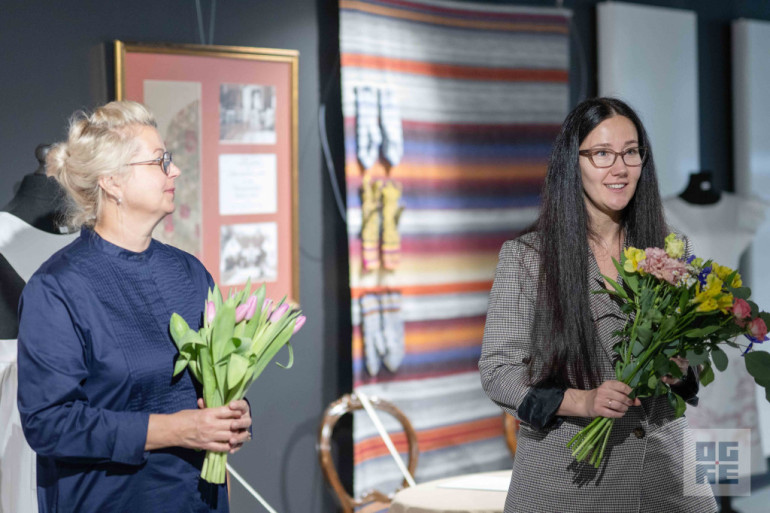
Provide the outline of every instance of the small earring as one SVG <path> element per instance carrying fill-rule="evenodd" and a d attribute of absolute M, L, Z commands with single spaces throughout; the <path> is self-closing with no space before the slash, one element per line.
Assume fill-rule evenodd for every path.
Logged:
<path fill-rule="evenodd" d="M 117 197 L 117 201 L 116 199 L 118 205 L 120 206 L 122 203 L 122 199 L 121 197 Z"/>

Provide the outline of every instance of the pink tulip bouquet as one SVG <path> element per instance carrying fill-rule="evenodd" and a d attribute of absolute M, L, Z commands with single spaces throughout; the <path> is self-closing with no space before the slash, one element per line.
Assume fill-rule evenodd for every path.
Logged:
<path fill-rule="evenodd" d="M 631 247 L 624 250 L 619 263 L 613 260 L 621 278 L 621 284 L 604 276 L 612 288 L 595 292 L 610 294 L 620 302 L 622 312 L 627 315 L 626 325 L 617 334 L 620 340 L 613 346 L 619 357 L 615 366 L 616 379 L 632 387 L 631 398 L 666 395 L 677 416 L 682 416 L 687 404 L 672 388 L 660 379 L 667 375 L 681 378 L 683 373 L 671 357 L 677 356 L 686 358 L 691 366 L 701 366 L 700 383 L 705 386 L 714 380 L 713 366 L 722 371 L 728 366 L 728 357 L 719 345 L 725 344 L 742 349 L 746 368 L 758 384 L 766 389 L 766 396 L 770 402 L 770 352 L 751 351 L 754 345 L 767 340 L 767 324 L 770 320 L 770 314 L 761 311 L 750 299 L 750 290 L 743 286 L 740 275 L 735 271 L 710 260 L 704 262 L 701 258 L 684 258 L 684 243 L 671 233 L 666 239 L 665 249 L 657 248 L 638 249 Z M 567 443 L 577 461 L 586 461 L 599 468 L 615 419 L 597 417 Z M 749 340 L 744 346 L 739 340 Z"/>
<path fill-rule="evenodd" d="M 190 328 L 182 317 L 174 312 L 170 321 L 170 332 L 179 352 L 173 375 L 177 375 L 189 368 L 194 377 L 203 385 L 203 394 L 206 407 L 218 407 L 243 398 L 249 386 L 256 380 L 267 365 L 285 345 L 289 351 L 289 363 L 280 367 L 289 368 L 293 365 L 293 351 L 289 340 L 303 325 L 306 319 L 298 308 L 293 308 L 283 300 L 274 306 L 272 300 L 265 298 L 266 292 L 264 284 L 252 295 L 250 283 L 242 290 L 224 300 L 217 286 L 209 290 L 205 308 L 203 327 L 197 331 Z M 225 482 L 227 453 L 209 452 L 205 456 L 201 477 L 208 482 L 220 484 Z"/>

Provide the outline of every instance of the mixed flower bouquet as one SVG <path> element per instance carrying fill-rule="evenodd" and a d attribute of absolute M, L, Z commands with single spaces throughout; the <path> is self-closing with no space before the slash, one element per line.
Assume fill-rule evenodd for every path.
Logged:
<path fill-rule="evenodd" d="M 290 342 L 291 336 L 299 330 L 306 320 L 299 309 L 291 307 L 283 298 L 273 309 L 273 300 L 265 298 L 266 292 L 264 284 L 252 295 L 250 281 L 242 291 L 224 300 L 217 286 L 209 290 L 204 312 L 203 327 L 198 331 L 191 329 L 181 316 L 174 313 L 170 320 L 170 332 L 179 351 L 174 370 L 174 377 L 189 368 L 194 377 L 203 385 L 203 396 L 206 407 L 218 407 L 243 398 L 247 390 L 282 347 L 287 346 L 289 351 L 289 363 L 280 367 L 289 368 L 293 365 L 293 352 Z M 208 482 L 220 484 L 225 482 L 227 453 L 207 451 L 200 476 Z"/>
<path fill-rule="evenodd" d="M 684 242 L 671 233 L 665 240 L 665 248 L 625 248 L 619 263 L 613 259 L 623 284 L 604 276 L 612 288 L 594 292 L 610 294 L 620 301 L 622 312 L 628 316 L 624 328 L 614 334 L 620 337 L 614 348 L 619 356 L 615 366 L 616 379 L 632 387 L 629 397 L 638 398 L 666 395 L 678 418 L 686 410 L 686 403 L 672 388 L 660 379 L 667 375 L 680 378 L 684 375 L 672 358 L 676 356 L 686 358 L 691 366 L 701 366 L 700 381 L 705 387 L 714 379 L 713 366 L 722 371 L 728 366 L 728 356 L 719 346 L 725 344 L 740 349 L 738 337 L 743 334 L 749 342 L 742 349 L 747 370 L 759 385 L 763 386 L 770 402 L 770 352 L 751 351 L 753 345 L 767 340 L 767 325 L 770 321 L 770 314 L 761 311 L 750 299 L 750 290 L 743 286 L 741 277 L 736 271 L 712 261 L 694 257 L 684 258 Z M 615 419 L 597 417 L 569 441 L 567 446 L 578 461 L 586 460 L 596 467 L 600 465 Z"/>

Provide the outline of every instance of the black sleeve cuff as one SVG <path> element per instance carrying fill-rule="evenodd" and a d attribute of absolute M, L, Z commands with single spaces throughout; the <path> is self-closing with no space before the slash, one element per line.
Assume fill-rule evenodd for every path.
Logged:
<path fill-rule="evenodd" d="M 683 378 L 679 384 L 671 386 L 671 390 L 684 399 L 686 403 L 693 406 L 697 406 L 699 402 L 697 395 L 699 388 L 698 378 L 696 370 L 691 365 L 688 369 L 687 376 Z"/>
<path fill-rule="evenodd" d="M 517 414 L 521 421 L 527 423 L 533 428 L 539 431 L 551 427 L 555 427 L 561 424 L 562 419 L 555 416 L 563 400 L 565 389 L 557 387 L 532 387 L 517 410 Z"/>

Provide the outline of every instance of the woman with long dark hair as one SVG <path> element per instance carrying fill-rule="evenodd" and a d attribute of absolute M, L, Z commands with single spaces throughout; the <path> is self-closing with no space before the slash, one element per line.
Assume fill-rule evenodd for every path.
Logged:
<path fill-rule="evenodd" d="M 533 229 L 502 247 L 490 300 L 479 367 L 484 388 L 491 399 L 522 422 L 505 512 L 682 512 L 705 513 L 717 511 L 713 497 L 686 497 L 683 482 L 684 465 L 696 465 L 685 418 L 676 419 L 666 397 L 629 399 L 630 387 L 615 379 L 615 332 L 623 327 L 625 316 L 610 295 L 590 293 L 607 286 L 602 276 L 618 276 L 612 260 L 619 260 L 624 246 L 662 247 L 668 231 L 664 218 L 650 142 L 638 115 L 625 103 L 612 98 L 593 98 L 580 103 L 566 118 L 554 143 L 543 192 L 540 216 Z M 575 461 L 566 443 L 596 416 L 617 418 L 600 469 Z M 686 378 L 664 378 L 685 400 L 696 401 L 697 378 L 685 359 L 676 359 Z"/>

